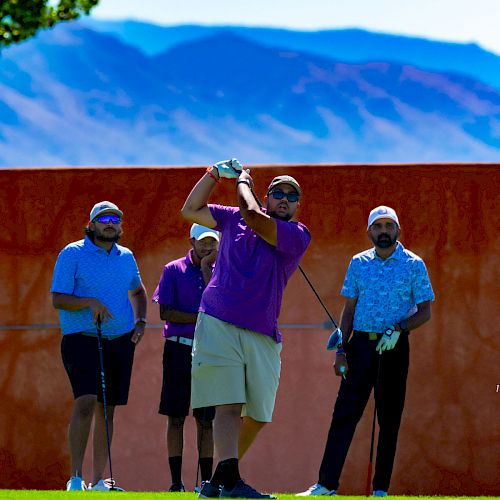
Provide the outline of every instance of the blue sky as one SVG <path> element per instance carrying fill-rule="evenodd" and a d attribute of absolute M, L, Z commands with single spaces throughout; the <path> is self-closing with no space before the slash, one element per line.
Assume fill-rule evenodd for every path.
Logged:
<path fill-rule="evenodd" d="M 164 25 L 188 24 L 218 24 L 281 27 L 308 30 L 334 28 L 357 27 L 374 31 L 415 36 L 455 42 L 474 42 L 500 56 L 500 0 L 101 0 L 99 5 L 93 10 L 92 17 L 103 19 L 137 19 Z"/>

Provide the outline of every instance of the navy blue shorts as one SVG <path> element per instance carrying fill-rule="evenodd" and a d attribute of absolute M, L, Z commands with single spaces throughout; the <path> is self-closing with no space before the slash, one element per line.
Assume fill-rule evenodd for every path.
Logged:
<path fill-rule="evenodd" d="M 160 414 L 172 417 L 186 417 L 189 413 L 191 393 L 191 346 L 167 340 L 165 339 L 163 355 L 163 379 L 159 411 Z M 193 416 L 202 421 L 210 421 L 214 419 L 215 415 L 215 407 L 206 407 L 193 410 Z"/>
<path fill-rule="evenodd" d="M 63 335 L 61 345 L 61 352 L 63 363 L 69 378 L 75 399 L 84 395 L 95 395 L 101 403 L 103 394 L 97 337 L 76 333 Z M 107 405 L 127 405 L 133 362 L 136 344 L 131 341 L 132 332 L 110 339 L 102 338 Z"/>

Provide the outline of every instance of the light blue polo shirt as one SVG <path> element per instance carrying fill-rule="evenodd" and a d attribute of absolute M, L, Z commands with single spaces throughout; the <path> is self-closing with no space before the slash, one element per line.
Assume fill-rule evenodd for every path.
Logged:
<path fill-rule="evenodd" d="M 365 251 L 354 256 L 349 265 L 341 293 L 343 297 L 357 298 L 353 324 L 353 329 L 361 331 L 383 333 L 388 327 L 397 323 L 416 312 L 416 305 L 425 301 L 434 301 L 434 295 L 425 264 L 422 259 L 398 242 L 395 250 L 391 256 L 384 260 L 377 255 L 374 248 Z"/>
<path fill-rule="evenodd" d="M 73 295 L 77 297 L 90 297 L 99 299 L 106 306 L 113 316 L 107 323 L 102 322 L 102 334 L 107 337 L 120 336 L 134 329 L 134 315 L 127 291 L 137 289 L 141 282 L 139 271 L 134 257 L 131 251 L 125 247 L 115 244 L 109 253 L 104 249 L 93 244 L 89 238 L 84 239 L 67 245 L 60 253 L 56 262 L 52 281 L 51 292 Z M 63 335 L 79 332 L 97 334 L 90 307 L 76 311 L 68 311 L 59 309 L 60 323 Z"/>

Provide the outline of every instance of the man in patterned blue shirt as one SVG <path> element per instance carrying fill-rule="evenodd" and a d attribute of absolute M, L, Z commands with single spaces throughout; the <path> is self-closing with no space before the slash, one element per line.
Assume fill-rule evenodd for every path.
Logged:
<path fill-rule="evenodd" d="M 373 496 L 387 496 L 392 473 L 400 423 L 404 405 L 409 359 L 409 333 L 429 320 L 431 316 L 431 302 L 435 299 L 425 265 L 421 258 L 408 250 L 398 241 L 400 233 L 399 221 L 395 211 L 390 207 L 380 206 L 371 211 L 368 220 L 368 236 L 374 244 L 373 248 L 356 255 L 351 260 L 341 293 L 346 298 L 339 327 L 345 335 L 344 344 L 346 349 L 338 348 L 334 365 L 336 376 L 343 376 L 335 405 L 331 424 L 317 483 L 298 496 L 324 496 L 335 495 L 344 463 L 357 425 L 363 413 L 373 387 L 380 429 L 378 441 L 375 474 L 373 481 Z"/>
<path fill-rule="evenodd" d="M 109 491 L 111 483 L 102 479 L 108 456 L 96 325 L 98 317 L 102 322 L 103 352 L 106 383 L 106 405 L 110 432 L 112 436 L 114 410 L 115 406 L 127 404 L 135 347 L 144 334 L 147 298 L 133 254 L 130 250 L 117 244 L 122 232 L 121 224 L 123 213 L 114 203 L 103 201 L 95 205 L 91 211 L 85 239 L 69 244 L 60 252 L 55 267 L 51 289 L 53 305 L 59 311 L 62 334 L 61 355 L 73 390 L 74 404 L 68 431 L 71 477 L 67 484 L 67 490 L 86 490 L 82 477 L 82 466 L 91 425 L 94 418 L 92 480 L 89 489 L 99 491 Z"/>

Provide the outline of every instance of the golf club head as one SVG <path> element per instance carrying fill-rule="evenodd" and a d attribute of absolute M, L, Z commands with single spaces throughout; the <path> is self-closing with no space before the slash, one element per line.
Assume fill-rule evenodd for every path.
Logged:
<path fill-rule="evenodd" d="M 342 331 L 338 328 L 332 332 L 328 340 L 326 348 L 328 350 L 336 350 L 342 347 L 343 340 Z"/>

